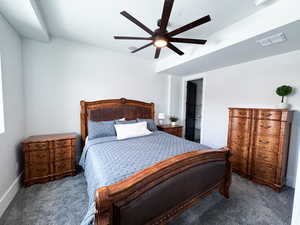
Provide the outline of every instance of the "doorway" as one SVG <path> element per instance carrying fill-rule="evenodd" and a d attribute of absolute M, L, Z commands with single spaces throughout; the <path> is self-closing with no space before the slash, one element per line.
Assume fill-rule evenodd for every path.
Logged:
<path fill-rule="evenodd" d="M 203 79 L 199 79 L 197 80 L 189 81 L 187 82 L 186 99 L 186 111 L 185 132 L 185 138 L 188 140 L 194 141 L 200 143 L 201 141 L 201 128 L 202 110 L 203 88 Z"/>

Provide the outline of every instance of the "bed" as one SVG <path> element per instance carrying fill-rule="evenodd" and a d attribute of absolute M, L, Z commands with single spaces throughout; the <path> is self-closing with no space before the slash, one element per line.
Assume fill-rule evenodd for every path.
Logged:
<path fill-rule="evenodd" d="M 229 190 L 231 182 L 231 166 L 229 160 L 230 152 L 227 148 L 215 149 L 182 139 L 160 131 L 156 131 L 149 135 L 123 140 L 117 140 L 114 136 L 93 139 L 85 143 L 88 135 L 88 121 L 108 121 L 123 118 L 127 120 L 134 120 L 138 118 L 154 119 L 154 104 L 122 98 L 122 99 L 105 100 L 89 102 L 81 101 L 81 137 L 84 148 L 81 158 L 80 163 L 84 169 L 88 187 L 89 203 L 89 210 L 81 225 L 93 224 L 98 225 L 131 225 L 154 224 L 165 224 L 192 206 L 215 190 L 219 191 L 225 198 L 229 198 Z"/>

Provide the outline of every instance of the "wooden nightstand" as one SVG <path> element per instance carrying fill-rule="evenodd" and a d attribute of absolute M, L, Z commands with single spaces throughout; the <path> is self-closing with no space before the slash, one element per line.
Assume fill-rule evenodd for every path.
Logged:
<path fill-rule="evenodd" d="M 158 126 L 158 130 L 163 131 L 176 136 L 181 137 L 182 137 L 182 130 L 183 126 L 179 125 L 172 126 L 170 125 L 158 125 L 157 128 Z"/>
<path fill-rule="evenodd" d="M 67 133 L 65 134 L 42 135 L 36 136 L 32 136 L 23 141 L 22 145 L 24 158 L 24 182 L 25 186 L 29 186 L 36 183 L 43 183 L 62 178 L 63 177 L 76 174 L 75 163 L 75 153 L 76 133 Z"/>

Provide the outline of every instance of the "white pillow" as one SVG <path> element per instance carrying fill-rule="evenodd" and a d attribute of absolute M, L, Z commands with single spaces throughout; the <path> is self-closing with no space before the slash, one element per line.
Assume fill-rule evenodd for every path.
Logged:
<path fill-rule="evenodd" d="M 118 124 L 114 125 L 116 130 L 117 135 L 117 139 L 120 140 L 128 138 L 143 136 L 151 134 L 152 132 L 147 129 L 147 122 L 145 121 L 136 123 L 128 124 Z"/>

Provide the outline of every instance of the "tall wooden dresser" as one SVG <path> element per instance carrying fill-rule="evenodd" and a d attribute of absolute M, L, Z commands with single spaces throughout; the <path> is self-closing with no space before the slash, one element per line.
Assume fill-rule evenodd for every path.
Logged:
<path fill-rule="evenodd" d="M 25 186 L 29 186 L 36 183 L 42 183 L 50 181 L 71 175 L 75 175 L 76 172 L 75 167 L 75 153 L 76 133 L 67 133 L 65 134 L 42 135 L 36 136 L 32 136 L 23 141 L 24 167 L 25 165 L 24 174 L 24 182 Z"/>
<path fill-rule="evenodd" d="M 285 180 L 287 165 L 291 124 L 293 112 L 288 110 L 272 109 L 240 108 L 229 108 L 228 146 L 232 152 L 232 156 L 231 158 L 233 171 L 244 177 L 248 178 L 255 182 L 267 185 L 278 191 L 285 185 Z"/>

